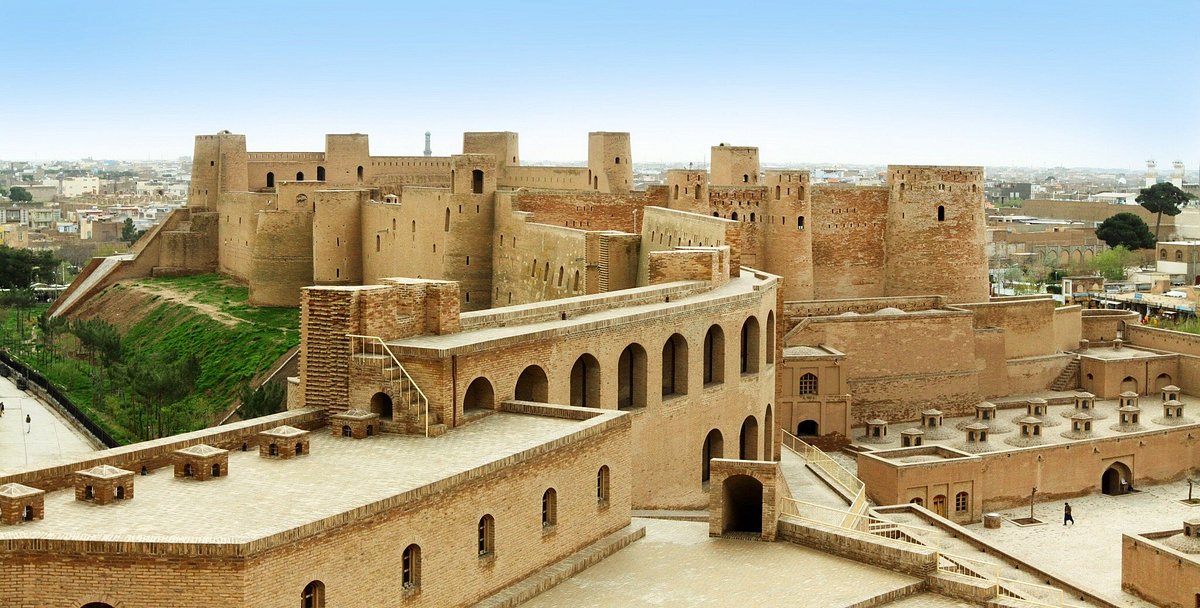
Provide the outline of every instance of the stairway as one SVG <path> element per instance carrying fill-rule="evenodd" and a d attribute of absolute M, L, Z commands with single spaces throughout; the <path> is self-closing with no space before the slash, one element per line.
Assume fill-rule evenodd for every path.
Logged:
<path fill-rule="evenodd" d="M 1050 390 L 1057 391 L 1061 391 L 1074 390 L 1079 388 L 1079 374 L 1081 366 L 1080 360 L 1077 355 L 1063 370 L 1050 386 Z"/>
<path fill-rule="evenodd" d="M 446 432 L 447 428 L 440 420 L 435 412 L 429 410 L 428 399 L 381 339 L 373 336 L 351 336 L 351 364 L 358 369 L 377 369 L 379 374 L 380 391 L 391 397 L 393 416 L 391 423 L 385 422 L 383 428 L 388 431 L 435 437 Z"/>

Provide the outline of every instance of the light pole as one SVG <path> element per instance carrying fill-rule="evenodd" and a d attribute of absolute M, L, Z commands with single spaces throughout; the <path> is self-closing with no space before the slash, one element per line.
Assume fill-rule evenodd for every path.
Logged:
<path fill-rule="evenodd" d="M 1038 489 L 1034 486 L 1031 491 L 1030 504 L 1030 520 L 1034 519 L 1034 498 Z"/>

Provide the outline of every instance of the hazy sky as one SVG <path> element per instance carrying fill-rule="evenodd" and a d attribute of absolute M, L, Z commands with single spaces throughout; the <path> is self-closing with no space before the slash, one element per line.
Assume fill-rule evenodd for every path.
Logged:
<path fill-rule="evenodd" d="M 458 153 L 464 130 L 517 130 L 524 159 L 583 160 L 588 130 L 631 131 L 634 160 L 704 161 L 712 144 L 757 145 L 765 162 L 910 163 L 1140 167 L 1151 157 L 1163 168 L 1181 159 L 1193 170 L 1200 160 L 1200 1 L 924 1 L 654 2 L 649 0 L 590 2 L 342 2 L 6 1 L 0 47 L 6 78 L 0 101 L 0 159 L 161 158 L 192 154 L 193 135 L 227 129 L 247 135 L 250 150 L 321 150 L 325 132 L 368 132 L 375 154 L 420 154 L 425 130 L 433 131 L 434 154 Z"/>

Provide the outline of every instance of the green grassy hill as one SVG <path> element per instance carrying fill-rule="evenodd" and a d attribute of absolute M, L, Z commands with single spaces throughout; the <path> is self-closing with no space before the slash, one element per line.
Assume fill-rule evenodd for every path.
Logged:
<path fill-rule="evenodd" d="M 127 443 L 156 436 L 161 419 L 164 435 L 199 429 L 214 424 L 239 396 L 241 388 L 299 342 L 299 311 L 295 308 L 265 308 L 248 305 L 248 289 L 216 274 L 186 277 L 146 279 L 118 283 L 79 307 L 72 316 L 78 319 L 100 319 L 112 324 L 123 336 L 123 363 L 116 364 L 97 384 L 101 365 L 92 366 L 75 337 L 66 332 L 54 341 L 55 349 L 47 349 L 44 339 L 25 344 L 18 356 L 42 372 L 118 441 Z M 161 414 L 137 400 L 121 365 L 152 367 L 160 361 L 180 360 L 195 355 L 201 367 L 192 392 L 178 402 L 163 406 Z"/>

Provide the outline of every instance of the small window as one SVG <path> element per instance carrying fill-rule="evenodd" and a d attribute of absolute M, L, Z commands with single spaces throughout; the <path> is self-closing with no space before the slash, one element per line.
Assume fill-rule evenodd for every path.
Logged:
<path fill-rule="evenodd" d="M 381 248 L 381 236 L 377 234 L 375 240 L 375 250 L 376 252 L 380 252 Z"/>
<path fill-rule="evenodd" d="M 1168 253 L 1166 249 L 1161 249 L 1160 252 L 1160 256 L 1159 256 L 1161 260 L 1167 260 L 1168 258 Z"/>
<path fill-rule="evenodd" d="M 968 511 L 968 494 L 965 492 L 958 492 L 955 497 L 955 511 L 958 513 L 962 513 Z"/>
<path fill-rule="evenodd" d="M 414 590 L 419 588 L 420 582 L 421 554 L 421 550 L 419 546 L 414 543 L 404 549 L 402 556 L 402 586 L 404 590 Z"/>
<path fill-rule="evenodd" d="M 478 556 L 483 557 L 494 554 L 494 518 L 490 514 L 486 514 L 478 521 L 478 534 L 477 538 Z"/>
<path fill-rule="evenodd" d="M 942 222 L 945 220 L 945 210 L 944 206 L 939 205 L 937 209 L 937 221 Z"/>
<path fill-rule="evenodd" d="M 556 501 L 556 491 L 552 488 L 548 488 L 544 493 L 542 499 L 542 524 L 543 528 L 550 528 L 556 526 L 557 522 Z"/>
<path fill-rule="evenodd" d="M 811 373 L 806 373 L 799 378 L 799 393 L 802 395 L 814 395 L 818 394 L 818 380 L 817 376 Z"/>
<path fill-rule="evenodd" d="M 614 160 L 614 164 L 619 165 L 621 161 L 620 157 L 615 157 Z"/>
<path fill-rule="evenodd" d="M 483 192 L 484 174 L 482 170 L 477 169 L 472 171 L 472 192 L 476 194 L 482 194 Z"/>
<path fill-rule="evenodd" d="M 797 226 L 798 230 L 804 230 L 805 228 L 805 220 L 803 216 L 798 216 L 797 219 Z"/>
<path fill-rule="evenodd" d="M 325 181 L 325 168 L 322 166 L 317 166 L 317 181 Z"/>
<path fill-rule="evenodd" d="M 266 187 L 270 188 L 275 186 L 275 176 L 273 172 L 268 172 L 266 176 Z"/>
<path fill-rule="evenodd" d="M 303 172 L 297 172 L 296 177 L 296 181 L 302 181 L 304 180 L 304 176 Z"/>
<path fill-rule="evenodd" d="M 749 183 L 749 176 L 748 174 L 744 174 L 743 177 L 743 183 Z"/>
<path fill-rule="evenodd" d="M 1180 262 L 1178 261 L 1183 261 L 1183 253 L 1180 249 L 1175 252 L 1175 261 Z"/>
<path fill-rule="evenodd" d="M 598 470 L 597 477 L 597 486 L 596 490 L 597 502 L 601 504 L 606 504 L 609 499 L 609 468 L 605 465 Z"/>
<path fill-rule="evenodd" d="M 321 581 L 311 581 L 304 589 L 302 593 L 302 601 L 301 608 L 324 608 L 325 604 L 324 597 L 325 587 Z"/>

